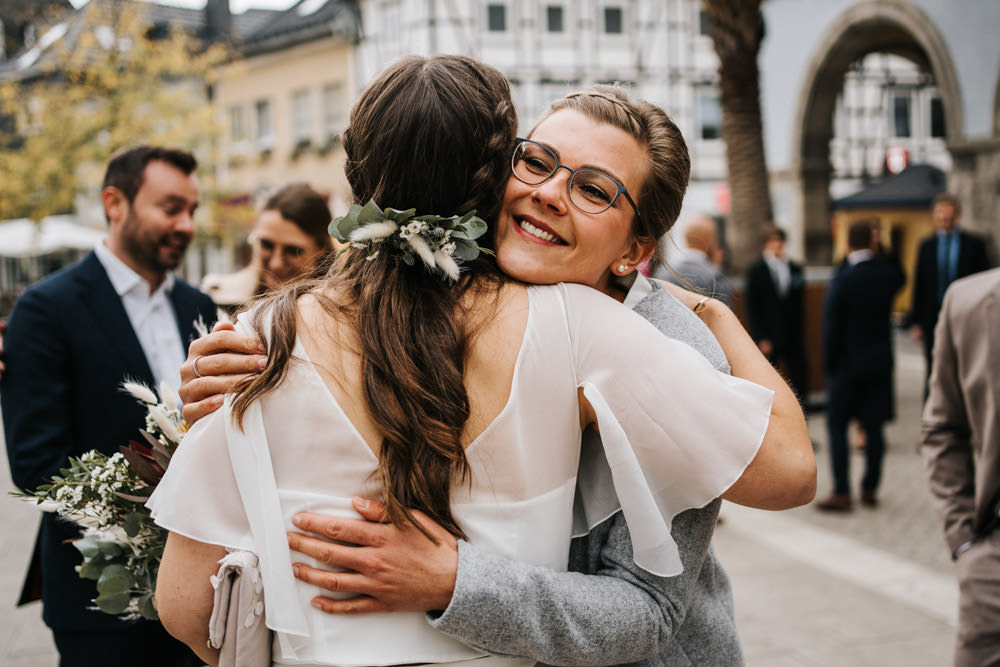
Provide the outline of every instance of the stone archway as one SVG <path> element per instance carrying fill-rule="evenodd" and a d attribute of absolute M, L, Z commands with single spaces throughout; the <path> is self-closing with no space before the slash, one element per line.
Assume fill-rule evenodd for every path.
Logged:
<path fill-rule="evenodd" d="M 836 99 L 842 87 L 845 73 L 854 61 L 870 53 L 887 52 L 906 58 L 923 70 L 931 73 L 940 92 L 945 113 L 947 139 L 950 145 L 963 141 L 961 102 L 953 65 L 944 42 L 935 27 L 917 7 L 899 0 L 866 0 L 847 10 L 833 23 L 820 43 L 808 67 L 796 117 L 794 147 L 797 163 L 793 169 L 799 182 L 805 258 L 809 265 L 826 265 L 831 262 L 832 242 L 829 228 L 830 176 L 829 144 L 833 133 L 833 117 Z"/>

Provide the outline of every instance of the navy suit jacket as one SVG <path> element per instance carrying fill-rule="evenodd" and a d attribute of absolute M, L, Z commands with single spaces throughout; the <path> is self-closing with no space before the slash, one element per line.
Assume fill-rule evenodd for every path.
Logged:
<path fill-rule="evenodd" d="M 119 386 L 126 377 L 154 386 L 153 375 L 121 301 L 93 251 L 81 261 L 50 276 L 28 289 L 17 301 L 9 319 L 4 344 L 6 370 L 2 379 L 2 405 L 9 462 L 14 483 L 22 489 L 33 489 L 65 467 L 68 456 L 78 456 L 93 448 L 110 454 L 137 437 L 145 422 L 145 410 Z M 78 535 L 78 530 L 52 514 L 44 514 L 34 555 L 40 558 L 45 623 L 54 629 L 81 631 L 119 629 L 125 625 L 110 615 L 86 609 L 96 595 L 95 582 L 80 579 L 73 568 L 82 561 L 77 550 L 65 541 Z M 195 337 L 193 323 L 200 318 L 210 327 L 217 311 L 211 299 L 183 281 L 176 280 L 170 296 L 184 343 Z"/>
<path fill-rule="evenodd" d="M 919 245 L 912 297 L 912 307 L 909 318 L 911 323 L 920 325 L 928 346 L 933 338 L 933 334 L 941 304 L 938 294 L 937 234 L 933 234 Z M 955 230 L 960 240 L 959 252 L 956 270 L 956 279 L 970 275 L 990 268 L 985 241 L 980 237 L 959 229 Z"/>
<path fill-rule="evenodd" d="M 886 260 L 874 258 L 851 265 L 846 265 L 837 271 L 830 283 L 824 304 L 823 323 L 823 364 L 826 377 L 859 378 L 891 374 L 893 365 L 891 322 L 892 305 L 895 294 L 903 285 L 905 278 L 899 267 Z"/>
<path fill-rule="evenodd" d="M 782 356 L 786 351 L 803 348 L 805 280 L 802 267 L 794 262 L 789 262 L 790 276 L 789 287 L 784 298 L 779 296 L 777 287 L 766 261 L 762 258 L 748 268 L 745 285 L 745 301 L 749 332 L 755 342 L 770 340 L 778 356 Z"/>

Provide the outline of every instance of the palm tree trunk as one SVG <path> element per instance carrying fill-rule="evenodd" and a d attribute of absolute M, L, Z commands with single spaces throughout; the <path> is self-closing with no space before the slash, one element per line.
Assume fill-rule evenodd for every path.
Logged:
<path fill-rule="evenodd" d="M 719 60 L 722 118 L 722 134 L 726 147 L 726 158 L 731 204 L 731 211 L 726 231 L 732 271 L 742 273 L 758 254 L 762 229 L 773 217 L 768 174 L 764 149 L 760 102 L 758 55 L 764 32 L 764 24 L 760 6 L 762 0 L 703 0 L 703 4 L 710 17 L 710 35 Z"/>

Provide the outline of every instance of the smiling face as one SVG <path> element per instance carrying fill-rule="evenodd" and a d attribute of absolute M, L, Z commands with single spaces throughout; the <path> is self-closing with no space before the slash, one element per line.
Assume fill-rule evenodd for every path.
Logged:
<path fill-rule="evenodd" d="M 502 209 L 496 225 L 496 249 L 498 263 L 504 272 L 521 281 L 540 284 L 571 282 L 585 284 L 610 293 L 612 274 L 628 274 L 652 250 L 652 244 L 640 242 L 633 234 L 634 211 L 623 195 L 607 210 L 598 214 L 587 214 L 571 202 L 568 188 L 569 172 L 561 168 L 552 178 L 538 185 L 528 185 L 511 176 L 507 186 Z M 615 127 L 594 121 L 582 113 L 566 109 L 552 114 L 535 128 L 530 138 L 552 149 L 561 163 L 573 169 L 589 167 L 606 173 L 623 185 L 637 202 L 645 179 L 646 150 L 636 139 Z M 624 263 L 626 271 L 617 270 Z"/>
<path fill-rule="evenodd" d="M 269 288 L 275 287 L 307 273 L 312 270 L 316 262 L 325 251 L 316 241 L 293 222 L 286 219 L 276 210 L 265 210 L 260 214 L 255 231 L 261 265 L 261 280 Z"/>
<path fill-rule="evenodd" d="M 155 160 L 148 163 L 143 173 L 142 184 L 131 204 L 117 188 L 109 187 L 102 194 L 110 226 L 107 246 L 120 258 L 155 288 L 164 279 L 166 272 L 178 266 L 194 234 L 193 215 L 199 204 L 199 189 L 195 177 L 166 162 Z"/>

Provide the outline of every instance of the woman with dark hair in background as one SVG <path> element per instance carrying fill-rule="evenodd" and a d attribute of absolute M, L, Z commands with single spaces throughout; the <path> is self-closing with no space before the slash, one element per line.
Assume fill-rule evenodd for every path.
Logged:
<path fill-rule="evenodd" d="M 312 274 L 332 248 L 328 227 L 332 217 L 325 198 L 305 183 L 292 183 L 281 188 L 269 196 L 262 209 L 248 240 L 252 247 L 252 258 L 248 266 L 233 274 L 208 274 L 202 280 L 201 289 L 212 297 L 214 302 L 231 313 L 266 291 L 300 277 Z"/>

